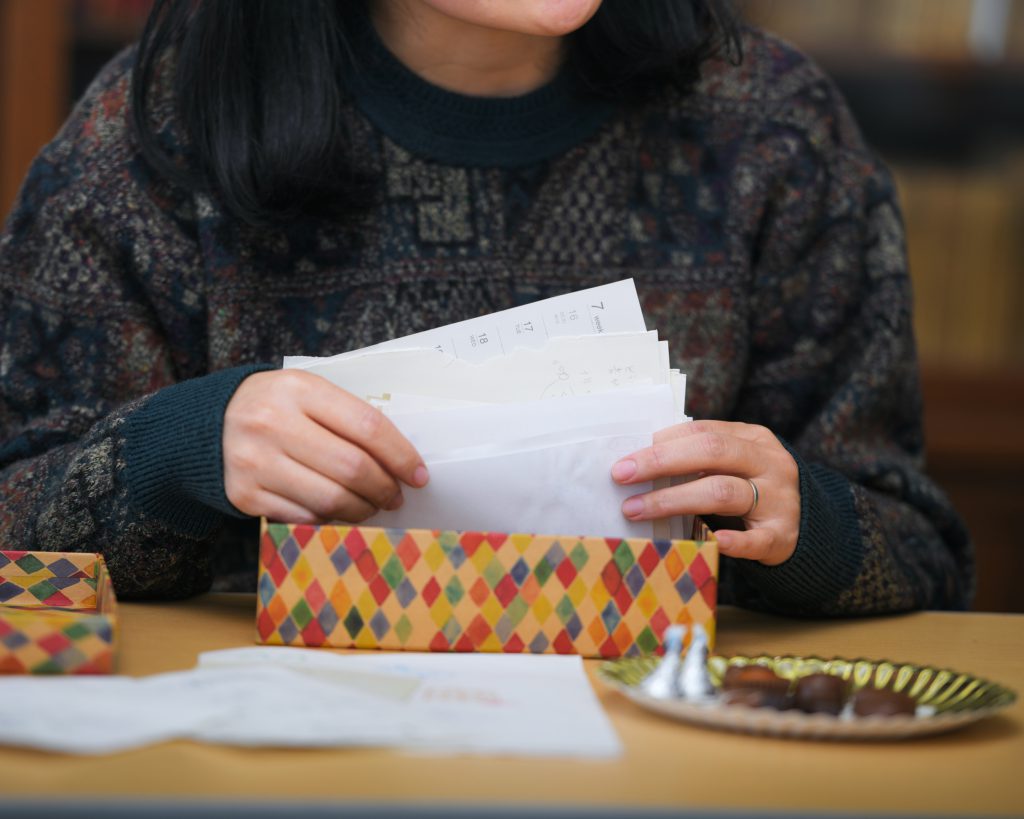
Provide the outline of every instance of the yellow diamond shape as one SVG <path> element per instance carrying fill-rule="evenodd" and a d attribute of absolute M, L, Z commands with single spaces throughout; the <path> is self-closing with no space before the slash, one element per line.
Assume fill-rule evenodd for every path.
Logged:
<path fill-rule="evenodd" d="M 532 610 L 539 624 L 543 624 L 553 610 L 552 606 L 545 595 L 541 594 L 537 599 L 532 607 Z"/>
<path fill-rule="evenodd" d="M 649 585 L 645 584 L 635 600 L 635 606 L 636 604 L 648 619 L 652 615 L 659 605 L 657 597 Z"/>
<path fill-rule="evenodd" d="M 603 581 L 599 578 L 590 591 L 590 597 L 593 600 L 598 611 L 602 611 L 611 597 Z"/>
<path fill-rule="evenodd" d="M 376 612 L 378 608 L 376 601 L 367 587 L 359 597 L 357 602 L 356 607 L 362 617 L 364 622 L 368 622 Z"/>
<path fill-rule="evenodd" d="M 433 606 L 430 609 L 430 617 L 438 628 L 442 628 L 452 614 L 452 607 L 445 595 L 441 593 L 435 601 Z"/>
<path fill-rule="evenodd" d="M 383 567 L 394 551 L 394 547 L 383 530 L 374 539 L 370 545 L 370 550 L 374 557 L 378 566 Z"/>
<path fill-rule="evenodd" d="M 445 558 L 444 551 L 437 540 L 435 538 L 426 549 L 423 554 L 424 560 L 432 571 L 436 572 L 439 567 L 444 562 Z"/>
<path fill-rule="evenodd" d="M 480 608 L 480 610 L 485 620 L 493 627 L 500 618 L 504 611 L 499 601 L 491 594 Z"/>
<path fill-rule="evenodd" d="M 567 590 L 567 594 L 574 606 L 578 608 L 587 595 L 588 586 L 581 576 L 577 576 Z"/>
<path fill-rule="evenodd" d="M 482 574 L 484 570 L 494 557 L 494 550 L 487 541 L 483 541 L 470 559 L 470 561 L 476 569 L 478 573 Z"/>
<path fill-rule="evenodd" d="M 313 577 L 313 573 L 304 555 L 300 555 L 290 570 L 290 574 L 297 587 L 303 591 L 311 584 Z"/>
<path fill-rule="evenodd" d="M 524 553 L 534 540 L 533 536 L 529 534 L 513 534 L 510 539 L 511 543 L 517 552 L 520 554 Z"/>

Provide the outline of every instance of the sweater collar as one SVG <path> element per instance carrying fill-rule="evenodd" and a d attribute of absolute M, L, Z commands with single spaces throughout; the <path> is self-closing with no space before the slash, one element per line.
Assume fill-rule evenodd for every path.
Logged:
<path fill-rule="evenodd" d="M 404 65 L 386 48 L 368 19 L 362 20 L 358 30 L 358 63 L 349 85 L 356 106 L 387 138 L 416 155 L 450 165 L 512 167 L 527 165 L 556 157 L 593 135 L 612 111 L 612 103 L 579 92 L 570 70 L 563 70 L 549 83 L 525 95 L 504 98 L 463 95 L 432 85 Z"/>

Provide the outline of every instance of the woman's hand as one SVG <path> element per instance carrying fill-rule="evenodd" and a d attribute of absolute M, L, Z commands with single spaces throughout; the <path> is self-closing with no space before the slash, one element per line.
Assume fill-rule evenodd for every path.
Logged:
<path fill-rule="evenodd" d="M 429 477 L 420 455 L 389 420 L 377 409 L 317 375 L 293 369 L 255 373 L 242 381 L 227 406 L 224 419 L 223 448 L 225 491 L 230 502 L 243 513 L 296 523 L 316 523 L 336 520 L 359 523 L 381 509 L 397 509 L 403 501 L 400 482 L 416 487 L 425 485 Z"/>
<path fill-rule="evenodd" d="M 715 532 L 721 553 L 734 557 L 756 560 L 767 565 L 779 565 L 794 553 L 799 532 L 800 502 L 797 464 L 771 431 L 761 426 L 735 422 L 698 421 L 676 425 L 656 433 L 653 445 L 618 461 L 613 467 L 612 476 L 618 483 L 626 485 L 672 476 L 697 476 L 689 482 L 631 497 L 623 503 L 623 513 L 631 520 L 649 520 L 685 514 L 716 515 L 743 518 L 746 531 L 722 529 Z"/>

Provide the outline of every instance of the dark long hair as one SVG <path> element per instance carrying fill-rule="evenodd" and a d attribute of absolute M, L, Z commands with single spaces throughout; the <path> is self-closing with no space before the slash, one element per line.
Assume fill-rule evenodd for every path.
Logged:
<path fill-rule="evenodd" d="M 342 113 L 346 92 L 344 78 L 359 69 L 351 47 L 358 15 L 366 15 L 365 0 L 156 0 L 136 52 L 132 91 L 132 121 L 143 157 L 158 173 L 192 189 L 215 191 L 229 210 L 252 225 L 365 205 L 373 183 L 349 162 L 351 142 Z M 727 0 L 604 0 L 595 17 L 568 38 L 567 60 L 584 92 L 625 101 L 640 99 L 651 89 L 666 81 L 685 91 L 698 79 L 701 62 L 723 49 L 735 60 L 741 58 L 737 22 Z M 174 48 L 173 94 L 190 155 L 188 163 L 170 155 L 149 110 L 148 99 L 163 56 Z"/>

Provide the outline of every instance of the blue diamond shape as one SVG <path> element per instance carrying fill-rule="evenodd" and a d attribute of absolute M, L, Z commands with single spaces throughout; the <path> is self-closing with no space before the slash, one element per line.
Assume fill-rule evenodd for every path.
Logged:
<path fill-rule="evenodd" d="M 66 558 L 61 558 L 48 566 L 48 568 L 56 577 L 68 577 L 77 573 L 80 570 Z"/>
<path fill-rule="evenodd" d="M 332 564 L 336 569 L 339 574 L 343 574 L 348 568 L 353 563 L 347 549 L 343 545 L 339 545 L 336 549 L 330 556 L 330 560 Z"/>
<path fill-rule="evenodd" d="M 14 597 L 22 591 L 21 587 L 9 582 L 2 582 L 0 585 L 0 603 L 5 602 Z"/>
<path fill-rule="evenodd" d="M 417 596 L 417 591 L 406 576 L 395 590 L 396 597 L 403 608 L 407 607 Z"/>
<path fill-rule="evenodd" d="M 675 587 L 683 601 L 688 602 L 692 596 L 696 593 L 697 589 L 695 584 L 688 572 L 685 572 L 676 583 Z"/>
<path fill-rule="evenodd" d="M 266 607 L 273 597 L 276 589 L 273 579 L 268 573 L 263 573 L 260 577 L 258 583 L 258 593 L 261 603 Z"/>
<path fill-rule="evenodd" d="M 29 641 L 29 638 L 20 632 L 15 631 L 10 633 L 2 638 L 0 640 L 8 649 L 15 650 Z"/>
<path fill-rule="evenodd" d="M 466 554 L 462 546 L 457 544 L 450 549 L 447 553 L 448 561 L 457 569 L 464 563 L 467 558 Z"/>
<path fill-rule="evenodd" d="M 634 564 L 627 573 L 624 579 L 633 597 L 637 597 L 645 582 L 645 578 L 638 564 Z"/>
<path fill-rule="evenodd" d="M 377 610 L 369 622 L 370 629 L 379 641 L 390 628 L 390 624 L 387 618 L 381 610 Z"/>
<path fill-rule="evenodd" d="M 529 567 L 521 557 L 513 566 L 509 572 L 517 586 L 521 586 L 522 584 L 529 575 L 530 571 Z"/>
<path fill-rule="evenodd" d="M 583 628 L 582 624 L 577 614 L 574 612 L 570 619 L 565 623 L 565 627 L 571 638 L 575 640 Z"/>
<path fill-rule="evenodd" d="M 299 631 L 297 626 L 289 614 L 278 626 L 278 631 L 284 643 L 289 644 L 295 639 Z"/>
<path fill-rule="evenodd" d="M 300 548 L 294 538 L 290 536 L 279 549 L 279 553 L 286 566 L 290 569 L 294 564 L 301 552 Z"/>
<path fill-rule="evenodd" d="M 549 644 L 548 638 L 542 633 L 538 633 L 530 643 L 529 646 L 530 653 L 543 653 L 547 648 Z"/>
<path fill-rule="evenodd" d="M 613 601 L 609 600 L 601 614 L 602 620 L 608 633 L 611 634 L 617 626 L 621 619 L 619 612 Z"/>
<path fill-rule="evenodd" d="M 324 605 L 321 611 L 317 617 L 317 621 L 326 635 L 331 634 L 340 620 L 332 604 L 328 600 Z"/>
<path fill-rule="evenodd" d="M 551 567 L 554 568 L 559 566 L 566 555 L 563 549 L 558 541 L 556 540 L 545 556 L 545 558 Z"/>
<path fill-rule="evenodd" d="M 11 559 L 1 552 L 0 553 L 0 568 L 3 568 L 11 562 Z"/>

